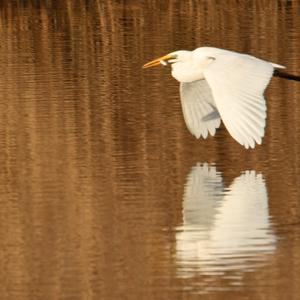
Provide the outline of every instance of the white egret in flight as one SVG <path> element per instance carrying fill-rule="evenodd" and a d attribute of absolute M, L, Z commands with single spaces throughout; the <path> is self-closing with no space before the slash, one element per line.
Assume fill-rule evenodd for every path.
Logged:
<path fill-rule="evenodd" d="M 262 60 L 252 56 L 231 51 L 210 47 L 202 47 L 191 51 L 182 50 L 173 52 L 152 61 L 144 65 L 143 68 L 148 68 L 162 64 L 163 65 L 171 64 L 173 77 L 180 82 L 180 94 L 184 118 L 189 131 L 197 138 L 207 138 L 209 132 L 213 136 L 220 125 L 221 119 L 229 132 L 235 140 L 246 148 L 254 148 L 256 144 L 261 144 L 265 126 L 266 114 L 266 105 L 263 93 L 269 82 L 272 76 L 276 76 L 299 81 L 300 77 L 288 74 L 275 69 L 282 69 L 286 67 L 277 64 Z"/>

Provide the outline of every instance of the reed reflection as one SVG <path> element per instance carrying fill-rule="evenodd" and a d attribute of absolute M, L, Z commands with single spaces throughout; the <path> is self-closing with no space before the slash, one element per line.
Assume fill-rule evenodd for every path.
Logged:
<path fill-rule="evenodd" d="M 199 273 L 206 275 L 232 275 L 231 271 L 240 273 L 253 270 L 264 263 L 269 255 L 276 250 L 276 237 L 271 227 L 268 206 L 268 199 L 266 186 L 262 174 L 257 174 L 253 171 L 246 171 L 233 180 L 228 189 L 223 184 L 222 174 L 213 166 L 206 164 L 198 164 L 192 168 L 187 178 L 183 201 L 183 225 L 177 228 L 176 241 L 176 255 L 178 275 L 182 277 L 189 277 Z"/>

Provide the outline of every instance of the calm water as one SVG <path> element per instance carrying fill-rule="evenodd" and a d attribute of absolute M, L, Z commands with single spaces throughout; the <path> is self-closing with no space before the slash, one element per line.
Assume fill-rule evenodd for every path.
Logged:
<path fill-rule="evenodd" d="M 208 45 L 249 53 L 286 66 L 291 73 L 300 73 L 300 1 L 227 1 L 226 6 L 217 1 L 89 1 L 32 1 L 2 1 L 0 7 L 0 164 L 0 299 L 145 299 L 150 300 L 173 299 L 300 299 L 300 84 L 274 78 L 267 90 L 268 112 L 266 135 L 261 146 L 247 151 L 234 141 L 222 126 L 214 138 L 198 141 L 186 130 L 181 111 L 177 83 L 171 76 L 168 68 L 140 69 L 143 64 L 153 58 L 178 49 L 193 49 L 199 46 Z"/>

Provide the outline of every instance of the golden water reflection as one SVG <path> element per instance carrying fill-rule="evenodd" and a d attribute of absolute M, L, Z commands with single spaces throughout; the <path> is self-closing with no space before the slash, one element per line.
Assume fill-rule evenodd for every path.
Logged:
<path fill-rule="evenodd" d="M 168 67 L 144 72 L 141 67 L 149 59 L 179 49 L 191 49 L 206 45 L 244 52 L 285 65 L 290 73 L 298 73 L 300 69 L 300 1 L 225 1 L 178 1 L 138 0 L 118 1 L 18 1 L 2 0 L 0 5 L 0 299 L 97 299 L 114 300 L 199 299 L 201 292 L 209 293 L 209 299 L 295 299 L 300 293 L 300 188 L 299 184 L 300 172 L 300 88 L 299 84 L 273 78 L 266 92 L 268 111 L 266 134 L 262 145 L 249 152 L 236 143 L 222 126 L 213 138 L 198 140 L 189 134 L 182 116 L 177 83 L 171 76 Z M 196 191 L 217 200 L 197 203 L 206 206 L 207 216 L 198 210 L 186 212 L 187 198 L 186 176 L 198 161 L 206 162 L 210 174 L 217 174 L 212 184 L 216 191 Z M 227 227 L 232 225 L 229 238 L 236 241 L 236 250 L 231 253 L 231 263 L 224 266 L 223 275 L 210 274 L 196 247 L 199 241 L 204 254 L 219 267 L 221 254 L 229 251 L 220 235 L 228 234 Z M 240 211 L 241 216 L 255 218 L 257 225 L 245 220 L 249 231 L 245 231 L 237 217 L 228 220 L 226 211 L 238 205 L 241 198 L 248 212 Z M 211 253 L 204 240 L 190 240 L 186 224 L 200 221 L 204 223 L 197 225 L 197 234 L 207 234 L 207 242 L 223 253 Z M 256 186 L 258 198 L 253 201 L 243 195 L 248 185 Z M 195 247 L 191 255 L 184 251 L 186 242 Z M 254 214 L 252 204 L 260 204 L 261 211 Z M 245 262 L 243 242 L 251 259 Z M 258 251 L 248 248 L 256 243 Z M 240 255 L 241 265 L 236 264 Z M 239 269 L 232 271 L 233 264 Z"/>

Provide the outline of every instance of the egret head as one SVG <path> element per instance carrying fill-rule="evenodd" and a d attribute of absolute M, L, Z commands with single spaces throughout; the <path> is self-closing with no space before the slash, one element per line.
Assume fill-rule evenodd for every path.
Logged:
<path fill-rule="evenodd" d="M 180 50 L 178 51 L 172 52 L 164 56 L 158 58 L 149 62 L 144 65 L 143 64 L 143 68 L 147 68 L 160 65 L 160 64 L 164 65 L 171 64 L 177 62 L 183 62 L 191 58 L 191 53 L 190 51 Z"/>

